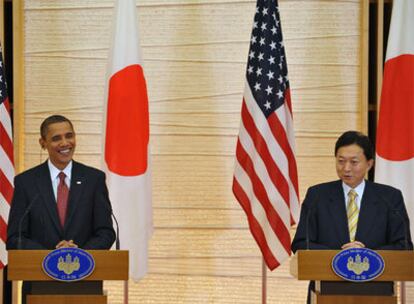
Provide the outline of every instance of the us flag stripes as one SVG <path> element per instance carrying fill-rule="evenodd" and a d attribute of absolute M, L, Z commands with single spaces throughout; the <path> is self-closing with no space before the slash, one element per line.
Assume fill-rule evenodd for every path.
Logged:
<path fill-rule="evenodd" d="M 11 123 L 10 106 L 8 97 L 5 77 L 4 73 L 3 58 L 0 46 L 0 147 L 0 219 L 0 269 L 4 267 L 7 263 L 7 254 L 5 246 L 7 234 L 7 221 L 14 187 L 13 184 L 14 173 L 13 150 L 12 124 Z"/>
<path fill-rule="evenodd" d="M 283 43 L 278 4 L 276 0 L 258 0 L 254 19 L 247 65 L 246 81 L 241 113 L 241 121 L 236 153 L 236 160 L 233 184 L 233 193 L 246 213 L 250 229 L 259 246 L 268 267 L 272 270 L 279 266 L 291 253 L 289 228 L 298 221 L 299 213 L 299 202 L 297 168 L 294 153 L 294 139 L 292 110 L 285 52 Z"/>

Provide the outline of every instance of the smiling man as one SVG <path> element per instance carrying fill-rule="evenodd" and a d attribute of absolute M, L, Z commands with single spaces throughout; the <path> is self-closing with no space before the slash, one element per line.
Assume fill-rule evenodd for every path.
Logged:
<path fill-rule="evenodd" d="M 6 249 L 51 249 L 67 247 L 79 247 L 83 249 L 110 249 L 115 239 L 115 233 L 112 225 L 111 212 L 111 206 L 105 181 L 105 174 L 101 171 L 72 160 L 76 145 L 76 135 L 71 121 L 64 116 L 54 115 L 45 119 L 41 125 L 39 142 L 42 149 L 47 150 L 49 157 L 47 161 L 16 176 L 14 182 L 14 191 L 9 216 Z M 24 282 L 22 289 L 22 303 L 26 304 L 26 295 L 31 294 L 33 284 L 41 284 L 43 283 Z M 96 286 L 101 289 L 102 283 L 97 281 Z M 53 285 L 52 289 L 59 287 Z"/>
<path fill-rule="evenodd" d="M 72 159 L 76 146 L 76 135 L 71 120 L 59 115 L 54 115 L 45 119 L 41 125 L 39 142 L 42 149 L 47 150 L 49 157 L 47 161 L 16 176 L 14 183 L 15 187 L 9 217 L 8 226 L 7 249 L 52 249 L 64 247 L 79 247 L 85 249 L 110 249 L 115 239 L 115 233 L 112 226 L 111 207 L 105 182 L 105 175 L 102 171 L 89 167 L 77 162 Z"/>
<path fill-rule="evenodd" d="M 300 249 L 336 249 L 359 248 L 365 247 L 376 250 L 412 250 L 413 246 L 411 239 L 409 227 L 409 221 L 401 191 L 389 186 L 371 182 L 364 179 L 366 175 L 373 165 L 373 149 L 368 137 L 357 131 L 348 131 L 341 135 L 336 142 L 335 149 L 336 170 L 339 180 L 313 186 L 309 188 L 302 206 L 300 220 L 292 245 L 292 251 L 295 252 Z M 314 290 L 313 282 L 311 282 L 310 290 Z"/>

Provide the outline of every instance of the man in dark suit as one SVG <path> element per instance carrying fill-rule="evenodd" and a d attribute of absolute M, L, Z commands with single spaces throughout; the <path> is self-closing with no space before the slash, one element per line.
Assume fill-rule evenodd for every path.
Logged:
<path fill-rule="evenodd" d="M 41 136 L 39 142 L 42 148 L 48 151 L 49 159 L 45 162 L 16 176 L 14 182 L 15 187 L 8 221 L 7 242 L 7 249 L 52 249 L 66 247 L 79 247 L 83 249 L 110 249 L 115 239 L 115 233 L 112 225 L 111 212 L 111 206 L 105 181 L 105 174 L 101 171 L 72 160 L 76 145 L 76 138 L 73 126 L 70 120 L 60 115 L 53 115 L 44 120 L 40 129 Z M 23 284 L 23 294 L 30 293 L 31 284 Z"/>
<path fill-rule="evenodd" d="M 301 249 L 329 249 L 368 248 L 378 250 L 412 250 L 413 246 L 411 239 L 409 227 L 409 221 L 401 191 L 392 187 L 367 181 L 364 178 L 373 165 L 373 149 L 368 137 L 356 131 L 347 131 L 338 138 L 335 147 L 336 169 L 339 180 L 317 185 L 309 188 L 302 206 L 300 221 L 292 245 L 292 252 Z"/>
<path fill-rule="evenodd" d="M 14 183 L 15 188 L 8 223 L 7 249 L 53 249 L 63 247 L 79 247 L 85 249 L 110 249 L 115 239 L 115 233 L 112 226 L 111 209 L 107 188 L 105 182 L 105 174 L 101 171 L 71 160 L 76 146 L 76 138 L 72 123 L 66 117 L 55 115 L 47 118 L 41 125 L 41 137 L 39 141 L 42 148 L 48 151 L 49 159 L 45 162 L 16 176 Z M 65 173 L 65 182 L 69 192 L 66 211 L 61 222 L 58 212 L 57 201 L 59 178 L 60 171 Z"/>

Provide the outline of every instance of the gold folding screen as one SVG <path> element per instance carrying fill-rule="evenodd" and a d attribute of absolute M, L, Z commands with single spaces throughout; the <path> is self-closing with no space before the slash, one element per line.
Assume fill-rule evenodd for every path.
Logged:
<path fill-rule="evenodd" d="M 231 193 L 231 186 L 235 147 L 238 130 L 245 71 L 255 0 L 142 0 L 138 2 L 141 40 L 150 101 L 151 136 L 153 172 L 153 198 L 155 231 L 150 248 L 150 274 L 138 284 L 130 283 L 131 303 L 261 303 L 261 260 L 260 253 L 248 229 L 244 214 Z M 46 159 L 38 144 L 38 127 L 43 118 L 53 113 L 60 113 L 72 119 L 76 127 L 78 143 L 76 159 L 94 166 L 100 166 L 102 137 L 101 130 L 106 64 L 111 28 L 112 0 L 65 1 L 49 0 L 16 1 L 14 13 L 21 17 L 20 22 L 16 18 L 16 41 L 21 41 L 21 47 L 15 49 L 17 92 L 15 102 L 19 170 L 26 169 Z M 344 130 L 353 129 L 366 130 L 366 89 L 362 81 L 365 47 L 363 43 L 365 0 L 311 0 L 303 1 L 279 0 L 293 101 L 301 198 L 309 185 L 335 178 L 333 152 L 334 139 Z M 268 277 L 268 303 L 302 303 L 306 295 L 306 282 L 295 282 L 288 273 L 288 262 Z M 121 303 L 121 284 L 108 283 L 110 303 Z"/>

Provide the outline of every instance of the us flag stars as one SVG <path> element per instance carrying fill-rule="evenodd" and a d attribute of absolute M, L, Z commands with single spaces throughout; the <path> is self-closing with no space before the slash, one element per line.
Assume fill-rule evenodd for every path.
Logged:
<path fill-rule="evenodd" d="M 268 116 L 284 103 L 285 91 L 289 86 L 287 75 L 287 66 L 282 34 L 279 18 L 279 11 L 277 5 L 274 1 L 258 1 L 256 12 L 254 19 L 248 59 L 248 66 L 246 76 L 254 97 L 259 106 L 266 117 Z"/>

